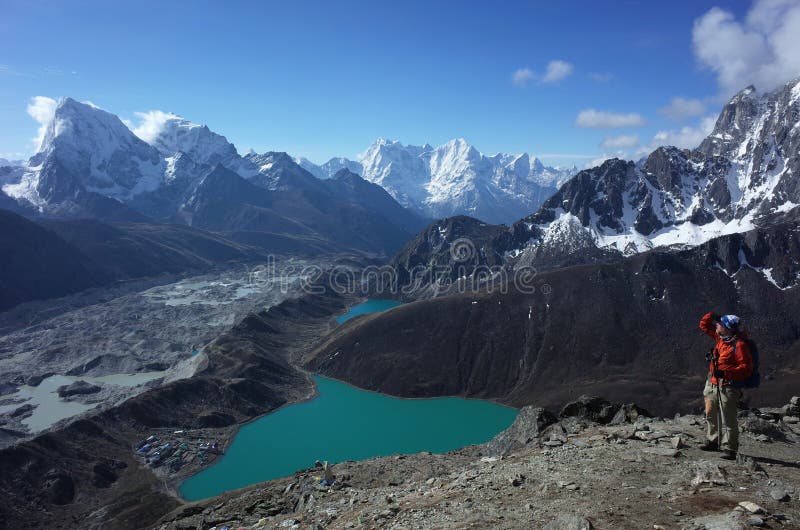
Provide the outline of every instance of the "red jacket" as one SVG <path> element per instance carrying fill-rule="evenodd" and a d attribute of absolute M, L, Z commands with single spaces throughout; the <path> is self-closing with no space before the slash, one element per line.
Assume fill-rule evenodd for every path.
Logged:
<path fill-rule="evenodd" d="M 742 333 L 735 334 L 734 339 L 726 342 L 721 336 L 716 333 L 716 323 L 713 318 L 713 313 L 709 312 L 701 318 L 699 326 L 702 331 L 712 337 L 716 342 L 713 354 L 718 357 L 718 370 L 724 371 L 723 386 L 730 381 L 739 381 L 745 379 L 751 375 L 753 368 L 753 364 L 749 347 L 746 341 L 746 336 Z M 709 374 L 713 385 L 717 385 L 717 379 L 713 376 L 714 364 L 711 360 L 709 367 Z M 733 350 L 734 340 L 736 344 L 735 353 Z"/>

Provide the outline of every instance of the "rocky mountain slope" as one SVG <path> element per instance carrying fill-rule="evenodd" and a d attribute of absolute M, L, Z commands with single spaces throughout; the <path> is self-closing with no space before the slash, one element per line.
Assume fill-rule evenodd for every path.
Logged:
<path fill-rule="evenodd" d="M 380 138 L 354 161 L 343 158 L 335 158 L 318 167 L 306 159 L 298 159 L 301 165 L 320 178 L 329 178 L 343 168 L 362 175 L 366 180 L 379 184 L 404 206 L 414 209 L 430 219 L 459 215 L 468 215 L 489 223 L 509 223 L 535 210 L 564 182 L 577 172 L 576 168 L 555 168 L 544 166 L 540 160 L 527 154 L 510 155 L 501 153 L 491 156 L 483 155 L 461 137 L 435 148 L 427 144 L 420 146 L 404 145 L 399 142 Z"/>
<path fill-rule="evenodd" d="M 699 244 L 719 235 L 746 231 L 773 214 L 790 211 L 800 203 L 800 127 L 800 78 L 771 93 L 758 94 L 750 86 L 732 98 L 722 110 L 712 133 L 695 150 L 682 150 L 672 147 L 659 147 L 639 165 L 615 159 L 581 173 L 567 183 L 536 212 L 520 221 L 526 226 L 528 239 L 539 240 L 546 238 L 550 232 L 563 230 L 565 226 L 579 226 L 589 233 L 597 246 L 610 247 L 628 254 L 659 246 Z"/>
<path fill-rule="evenodd" d="M 0 210 L 0 249 L 3 255 L 3 267 L 0 273 L 0 310 L 5 310 L 26 300 L 58 296 L 97 285 L 102 282 L 102 278 L 97 278 L 89 259 L 77 249 L 50 231 L 22 217 L 5 210 Z"/>
<path fill-rule="evenodd" d="M 669 419 L 651 417 L 631 405 L 619 406 L 597 398 L 586 398 L 567 404 L 558 415 L 541 408 L 525 407 L 511 427 L 489 442 L 443 454 L 420 453 L 333 464 L 334 483 L 331 488 L 319 485 L 320 467 L 301 470 L 290 476 L 175 509 L 156 528 L 167 530 L 188 528 L 223 527 L 262 530 L 274 528 L 318 529 L 385 528 L 541 528 L 547 530 L 674 528 L 693 529 L 796 528 L 800 523 L 800 477 L 797 472 L 800 431 L 798 425 L 799 397 L 783 408 L 743 411 L 742 457 L 733 463 L 697 449 L 704 439 L 704 418 L 688 414 Z"/>
<path fill-rule="evenodd" d="M 680 252 L 650 251 L 610 263 L 573 266 L 528 276 L 508 277 L 505 285 L 497 284 L 494 289 L 467 289 L 463 292 L 410 303 L 386 311 L 352 319 L 331 333 L 311 355 L 308 365 L 312 370 L 371 390 L 409 397 L 453 395 L 495 399 L 519 406 L 531 403 L 549 406 L 567 401 L 578 392 L 597 394 L 621 401 L 636 401 L 657 413 L 673 411 L 682 404 L 698 404 L 706 367 L 703 356 L 710 346 L 708 338 L 697 330 L 699 318 L 708 311 L 741 315 L 760 347 L 765 384 L 755 397 L 762 400 L 785 398 L 789 388 L 800 383 L 797 375 L 800 368 L 800 328 L 797 280 L 800 235 L 795 222 L 725 237 Z"/>
<path fill-rule="evenodd" d="M 184 226 L 143 223 L 106 223 L 91 219 L 59 220 L 43 220 L 37 223 L 6 210 L 0 210 L 0 248 L 4 257 L 4 266 L 0 272 L 0 310 L 5 310 L 25 301 L 52 298 L 94 287 L 108 285 L 116 281 L 155 276 L 172 273 L 206 270 L 226 263 L 251 262 L 266 258 L 266 252 L 261 249 L 233 242 L 218 235 Z"/>
<path fill-rule="evenodd" d="M 320 295 L 307 295 L 287 300 L 265 311 L 247 317 L 204 349 L 199 369 L 191 377 L 170 382 L 142 393 L 122 403 L 93 411 L 60 425 L 28 441 L 0 450 L 0 527 L 33 528 L 146 528 L 181 503 L 165 486 L 165 480 L 178 480 L 197 470 L 197 465 L 190 465 L 172 477 L 156 475 L 135 456 L 132 449 L 137 441 L 155 432 L 171 433 L 184 429 L 193 444 L 197 438 L 213 437 L 227 444 L 239 426 L 286 403 L 307 399 L 313 392 L 313 384 L 309 376 L 296 368 L 294 359 L 331 326 L 331 314 L 342 311 L 351 300 L 329 291 Z"/>
<path fill-rule="evenodd" d="M 243 158 L 223 136 L 174 115 L 165 120 L 156 134 L 148 135 L 149 144 L 135 135 L 117 116 L 91 105 L 64 98 L 58 105 L 41 147 L 25 168 L 4 168 L 0 205 L 31 215 L 65 218 L 94 218 L 117 221 L 182 223 L 210 230 L 232 233 L 239 239 L 263 246 L 337 248 L 391 254 L 428 221 L 398 205 L 386 192 L 356 176 L 349 179 L 318 180 L 284 153 L 249 154 Z"/>

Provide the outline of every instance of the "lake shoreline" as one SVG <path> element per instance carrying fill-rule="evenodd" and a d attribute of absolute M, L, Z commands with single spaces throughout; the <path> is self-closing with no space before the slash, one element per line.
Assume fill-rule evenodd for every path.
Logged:
<path fill-rule="evenodd" d="M 222 456 L 196 474 L 173 486 L 180 498 L 187 502 L 196 502 L 235 490 L 286 477 L 310 467 L 313 462 L 326 460 L 334 464 L 346 461 L 359 461 L 390 455 L 406 455 L 424 451 L 441 454 L 486 442 L 513 423 L 518 411 L 514 408 L 476 399 L 470 400 L 457 397 L 406 399 L 364 390 L 334 379 L 314 375 L 315 391 L 294 405 L 314 404 L 310 406 L 288 410 L 283 407 L 256 419 L 261 423 L 250 422 L 243 424 L 231 438 Z"/>
<path fill-rule="evenodd" d="M 171 493 L 183 502 L 191 503 L 203 500 L 209 497 L 190 500 L 191 495 L 185 496 L 184 489 L 185 484 L 201 474 L 209 471 L 220 465 L 228 454 L 236 439 L 242 435 L 242 428 L 263 420 L 281 411 L 289 405 L 298 405 L 311 402 L 320 397 L 319 382 L 328 381 L 342 385 L 352 391 L 372 396 L 389 399 L 400 403 L 445 402 L 452 400 L 471 403 L 485 403 L 513 413 L 515 418 L 518 409 L 504 403 L 500 403 L 495 400 L 461 396 L 412 397 L 396 396 L 358 387 L 348 382 L 316 373 L 292 363 L 293 368 L 299 370 L 311 384 L 311 390 L 304 398 L 286 403 L 277 409 L 253 418 L 248 421 L 236 426 L 224 440 L 225 453 L 216 459 L 209 465 L 188 476 L 170 481 L 168 486 Z M 338 321 L 342 316 L 373 301 L 361 298 L 359 302 L 351 306 L 347 310 L 332 318 L 340 326 L 349 319 Z M 383 307 L 376 311 L 358 313 L 352 317 L 375 312 L 381 312 L 403 304 L 393 300 L 374 299 L 384 303 L 390 302 L 394 303 L 389 307 Z M 467 442 L 439 451 L 432 451 L 439 453 L 450 451 L 483 442 Z M 247 488 L 259 483 L 292 475 L 293 470 L 285 474 L 252 483 L 235 489 Z M 381 452 L 380 454 L 372 454 L 359 459 L 362 460 L 385 455 Z M 402 451 L 392 451 L 388 454 L 408 454 Z M 233 490 L 224 490 L 211 496 L 216 496 Z M 498 433 L 493 432 L 492 436 Z"/>

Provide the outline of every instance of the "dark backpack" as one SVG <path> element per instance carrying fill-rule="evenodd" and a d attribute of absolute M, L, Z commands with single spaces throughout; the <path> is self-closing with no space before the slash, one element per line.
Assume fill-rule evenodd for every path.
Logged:
<path fill-rule="evenodd" d="M 745 341 L 749 347 L 751 357 L 753 365 L 753 370 L 750 376 L 745 379 L 738 381 L 731 381 L 730 386 L 735 388 L 750 389 L 754 389 L 760 387 L 759 358 L 759 354 L 757 346 L 755 342 L 749 338 L 747 339 L 735 339 L 732 352 L 734 353 L 738 342 L 741 340 Z"/>

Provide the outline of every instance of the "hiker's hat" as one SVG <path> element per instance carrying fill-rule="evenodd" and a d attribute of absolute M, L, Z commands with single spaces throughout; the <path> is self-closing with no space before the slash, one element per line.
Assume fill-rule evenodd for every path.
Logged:
<path fill-rule="evenodd" d="M 740 318 L 738 316 L 730 314 L 731 315 L 725 315 L 720 318 L 720 323 L 726 328 L 732 331 L 738 331 L 739 326 L 740 322 Z"/>

